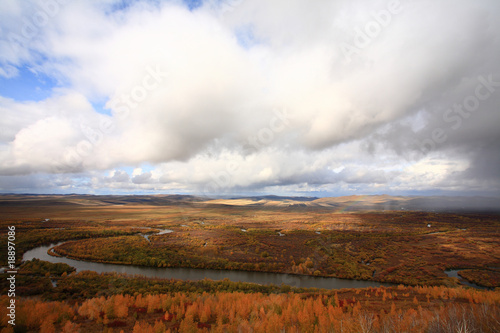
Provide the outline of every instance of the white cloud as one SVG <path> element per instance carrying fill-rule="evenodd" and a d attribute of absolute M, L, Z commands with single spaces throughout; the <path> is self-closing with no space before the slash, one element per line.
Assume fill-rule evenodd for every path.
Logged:
<path fill-rule="evenodd" d="M 22 33 L 24 17 L 33 22 L 36 13 L 46 13 L 49 18 L 25 43 L 15 44 L 7 37 L 0 39 L 0 76 L 16 76 L 18 67 L 26 64 L 58 81 L 52 97 L 41 102 L 19 102 L 0 97 L 1 174 L 95 172 L 89 186 L 99 186 L 99 179 L 106 180 L 106 186 L 160 189 L 182 188 L 197 191 L 212 187 L 218 176 L 221 183 L 229 165 L 236 165 L 226 185 L 214 187 L 220 190 L 264 189 L 269 186 L 307 189 L 358 186 L 368 190 L 399 184 L 402 190 L 423 188 L 422 176 L 437 188 L 447 188 L 447 182 L 456 184 L 462 172 L 477 177 L 485 163 L 470 163 L 485 160 L 467 151 L 471 144 L 485 144 L 496 137 L 498 114 L 494 112 L 499 93 L 482 104 L 483 113 L 467 122 L 458 130 L 446 132 L 449 140 L 435 147 L 436 155 L 424 157 L 415 143 L 429 137 L 434 127 L 443 125 L 442 110 L 470 94 L 470 89 L 464 88 L 465 77 L 473 86 L 478 75 L 492 75 L 500 82 L 498 33 L 500 5 L 494 1 L 404 1 L 363 47 L 356 46 L 356 37 L 391 8 L 391 1 L 339 1 L 331 2 L 247 0 L 216 9 L 208 4 L 190 12 L 181 2 L 138 2 L 118 11 L 114 0 L 105 2 L 87 1 L 60 2 L 49 10 L 39 1 L 5 1 L 0 6 L 0 27 L 5 36 Z M 104 103 L 110 110 L 111 116 L 99 115 L 92 107 L 92 103 Z M 391 179 L 387 160 L 399 167 L 397 179 Z M 356 52 L 347 58 L 341 46 L 347 43 L 356 47 Z M 291 118 L 284 121 L 276 117 L 276 109 L 285 110 Z M 498 146 L 494 145 L 481 151 L 499 157 Z M 128 175 L 119 170 L 125 166 L 137 168 Z M 156 167 L 144 172 L 140 167 L 150 163 Z M 104 170 L 116 170 L 112 176 L 104 177 Z M 475 133 L 469 141 L 463 138 L 468 131 Z M 422 167 L 405 168 L 408 162 Z M 488 169 L 493 179 L 498 174 Z M 499 191 L 494 185 L 486 190 Z"/>

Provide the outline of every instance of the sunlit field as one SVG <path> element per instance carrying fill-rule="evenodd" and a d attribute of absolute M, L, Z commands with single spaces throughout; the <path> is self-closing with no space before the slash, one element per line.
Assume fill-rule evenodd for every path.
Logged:
<path fill-rule="evenodd" d="M 1 206 L 2 231 L 15 224 L 17 243 L 17 262 L 20 266 L 18 278 L 18 325 L 32 330 L 73 332 L 78 327 L 83 332 L 101 330 L 116 332 L 213 331 L 272 332 L 285 331 L 334 331 L 357 332 L 367 325 L 374 331 L 382 331 L 389 327 L 418 332 L 439 326 L 441 320 L 453 326 L 459 317 L 487 332 L 494 332 L 498 325 L 498 307 L 500 295 L 492 289 L 500 286 L 499 218 L 496 214 L 401 211 L 340 211 L 324 207 L 270 204 L 261 206 L 181 200 L 162 205 L 131 201 L 118 204 L 96 197 L 89 201 L 61 197 L 47 201 L 15 201 Z M 22 254 L 36 246 L 64 242 L 50 250 L 51 255 L 93 262 L 120 264 L 125 267 L 188 268 L 284 273 L 393 283 L 392 287 L 328 290 L 298 288 L 283 281 L 281 285 L 263 285 L 228 281 L 190 281 L 137 277 L 113 273 L 76 272 L 67 264 L 54 264 L 37 260 L 21 262 Z M 28 315 L 32 306 L 41 309 L 37 316 Z M 447 270 L 459 271 L 457 277 L 448 277 Z M 7 281 L 2 280 L 3 289 L 8 290 Z M 158 235 L 165 228 L 172 232 Z"/>

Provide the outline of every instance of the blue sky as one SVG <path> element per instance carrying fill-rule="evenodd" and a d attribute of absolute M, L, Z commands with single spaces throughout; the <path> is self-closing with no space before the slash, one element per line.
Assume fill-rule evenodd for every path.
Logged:
<path fill-rule="evenodd" d="M 361 194 L 419 194 L 500 196 L 499 106 L 500 90 L 499 2 L 486 1 L 455 4 L 452 0 L 426 1 L 410 4 L 381 1 L 336 1 L 316 3 L 300 0 L 285 3 L 254 0 L 187 1 L 189 0 L 73 2 L 29 0 L 0 3 L 0 193 L 187 193 L 213 195 L 264 194 L 319 196 Z M 12 48 L 12 35 L 23 36 L 25 43 Z M 36 33 L 26 37 L 28 27 L 35 27 Z"/>
<path fill-rule="evenodd" d="M 12 78 L 0 77 L 0 95 L 4 97 L 13 99 L 17 101 L 39 101 L 47 98 L 51 96 L 53 88 L 56 88 L 57 82 L 52 78 L 34 70 L 28 66 L 20 66 L 18 69 L 18 75 Z"/>

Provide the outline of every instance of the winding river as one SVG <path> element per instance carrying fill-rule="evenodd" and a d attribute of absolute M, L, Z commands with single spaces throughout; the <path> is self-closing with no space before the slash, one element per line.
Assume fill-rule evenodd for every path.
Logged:
<path fill-rule="evenodd" d="M 45 246 L 40 246 L 26 252 L 23 256 L 23 260 L 27 260 L 38 259 L 54 263 L 65 263 L 75 268 L 77 272 L 88 270 L 103 273 L 111 272 L 124 273 L 131 275 L 140 275 L 152 278 L 163 278 L 194 281 L 206 278 L 213 280 L 219 280 L 228 279 L 234 282 L 241 282 L 254 283 L 263 285 L 272 284 L 278 285 L 285 284 L 293 287 L 304 288 L 343 289 L 344 288 L 361 288 L 385 286 L 391 286 L 394 284 L 368 281 L 333 278 L 334 277 L 320 277 L 274 273 L 241 271 L 183 268 L 159 268 L 142 266 L 101 263 L 77 260 L 49 255 L 48 252 L 52 247 L 60 245 L 66 242 L 62 242 Z M 444 272 L 450 277 L 459 278 L 460 282 L 464 285 L 478 289 L 490 289 L 469 282 L 457 275 L 460 270 L 448 270 Z M 161 229 L 160 232 L 152 234 L 141 234 L 148 242 L 151 235 L 160 235 L 173 232 L 173 230 L 165 229 Z M 147 227 L 140 227 L 143 229 L 152 229 Z"/>
<path fill-rule="evenodd" d="M 330 289 L 353 288 L 361 288 L 385 286 L 391 286 L 392 284 L 369 281 L 342 279 L 330 277 L 320 277 L 260 272 L 239 271 L 204 269 L 182 268 L 160 268 L 140 266 L 102 263 L 83 261 L 71 259 L 64 257 L 56 257 L 48 254 L 49 248 L 60 245 L 66 242 L 60 243 L 37 247 L 28 251 L 23 256 L 23 260 L 31 260 L 35 258 L 54 263 L 65 263 L 75 268 L 77 272 L 88 270 L 100 273 L 111 272 L 124 273 L 132 275 L 140 275 L 153 278 L 164 278 L 195 281 L 207 278 L 213 280 L 222 280 L 226 278 L 235 282 L 242 282 L 255 283 L 263 285 L 272 284 L 279 285 L 283 284 L 300 288 L 319 288 Z M 169 233 L 173 231 L 164 229 L 159 234 Z"/>
<path fill-rule="evenodd" d="M 448 277 L 457 278 L 461 284 L 477 289 L 493 290 L 493 288 L 491 288 L 480 286 L 474 283 L 469 282 L 463 278 L 458 275 L 458 272 L 462 271 L 459 269 L 457 270 L 446 270 L 445 273 L 446 273 Z"/>

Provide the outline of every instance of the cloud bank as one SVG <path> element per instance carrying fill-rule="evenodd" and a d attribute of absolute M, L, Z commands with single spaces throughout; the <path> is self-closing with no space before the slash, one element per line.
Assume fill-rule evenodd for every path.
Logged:
<path fill-rule="evenodd" d="M 22 78 L 21 69 L 26 68 L 36 76 L 53 80 L 49 98 L 38 100 L 17 100 L 0 93 L 0 187 L 3 192 L 47 192 L 166 191 L 214 194 L 228 193 L 267 192 L 289 194 L 408 193 L 439 193 L 500 195 L 500 109 L 500 21 L 500 3 L 494 0 L 384 1 L 264 1 L 260 0 L 206 1 L 197 6 L 182 1 L 85 1 L 35 0 L 27 1 L 3 1 L 0 5 L 0 75 L 6 83 Z"/>

